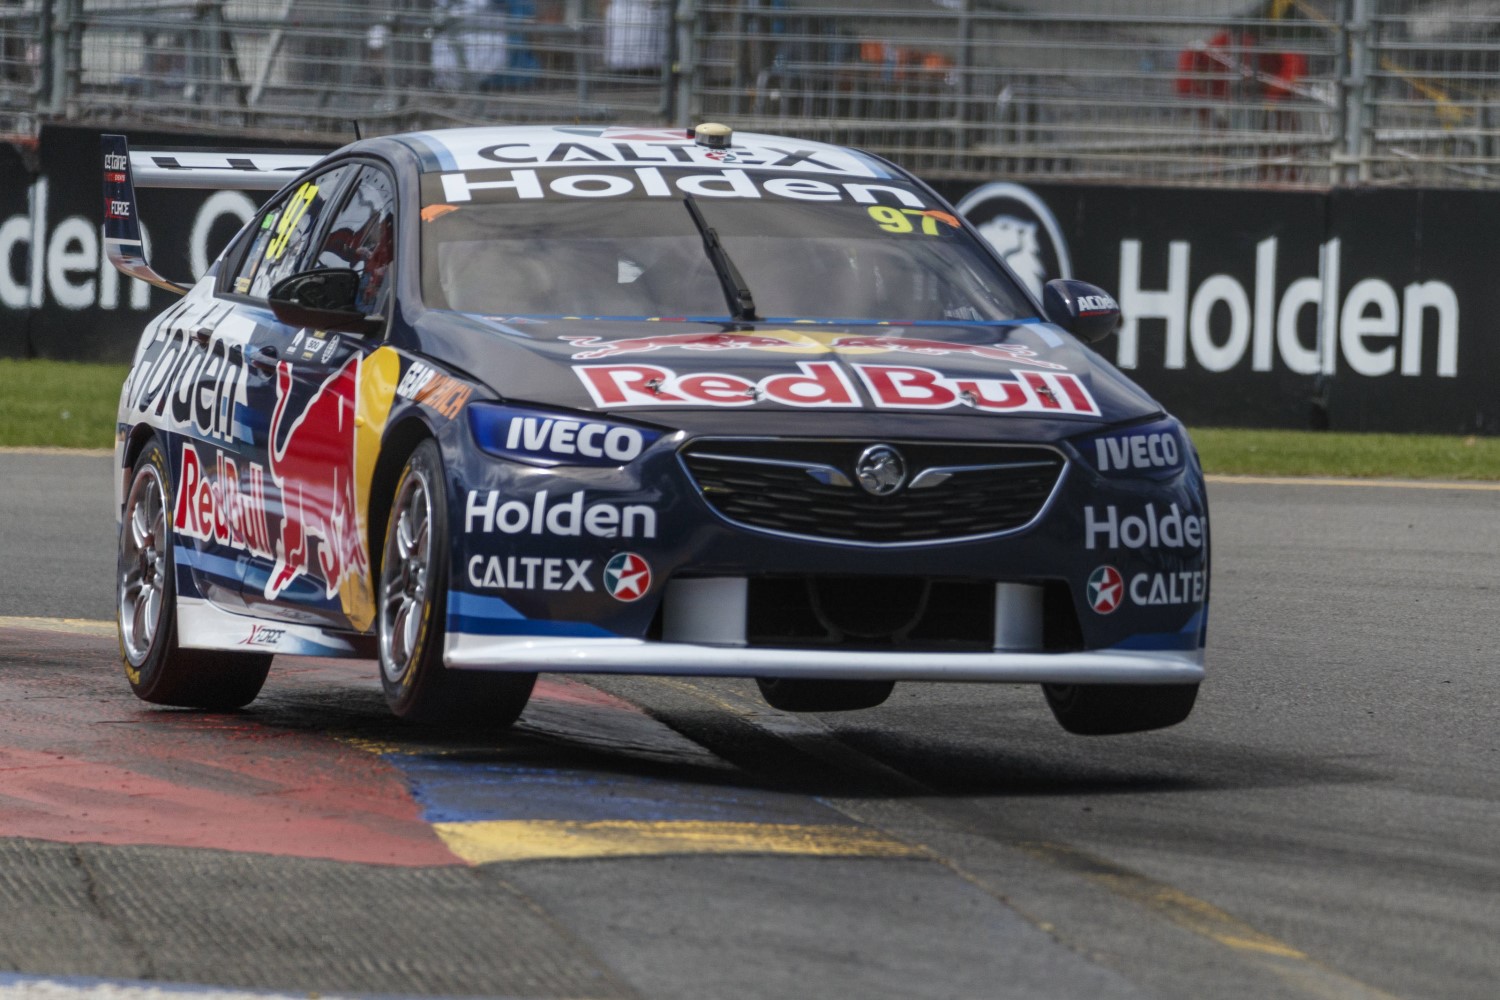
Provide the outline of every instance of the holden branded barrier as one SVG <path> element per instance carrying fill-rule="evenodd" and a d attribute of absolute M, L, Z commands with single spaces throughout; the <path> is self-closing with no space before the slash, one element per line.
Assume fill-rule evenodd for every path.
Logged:
<path fill-rule="evenodd" d="M 1115 293 L 1125 318 L 1118 334 L 1094 346 L 1190 424 L 1472 433 L 1500 432 L 1500 398 L 1488 381 L 1500 367 L 1500 345 L 1489 330 L 1487 246 L 1500 212 L 1492 194 L 1477 191 L 1339 190 L 1328 192 L 1035 185 L 1000 182 L 938 184 L 1037 296 L 1050 277 L 1079 277 Z M 120 275 L 103 258 L 98 131 L 48 126 L 41 135 L 35 170 L 12 147 L 0 145 L 0 356 L 128 361 L 144 323 L 175 300 L 172 294 Z M 238 191 L 148 190 L 139 193 L 141 211 L 156 271 L 173 278 L 196 278 L 255 209 L 258 197 Z M 644 366 L 582 365 L 577 373 L 601 405 L 703 404 L 702 400 L 632 393 Z M 788 405 L 834 406 L 860 392 L 837 367 L 813 366 L 784 379 Z M 897 383 L 880 371 L 860 371 L 868 390 L 873 377 L 885 406 L 939 406 L 954 390 L 914 368 Z M 205 137 L 135 133 L 131 139 L 141 148 L 206 145 Z M 1030 383 L 989 386 L 996 406 L 1023 405 Z M 1070 384 L 1056 397 L 1088 413 L 1088 386 Z M 578 359 L 600 359 L 624 352 L 619 344 L 596 349 L 581 341 Z"/>
<path fill-rule="evenodd" d="M 89 361 L 128 362 L 145 321 L 175 301 L 176 296 L 120 274 L 106 259 L 100 233 L 102 218 L 99 130 L 49 125 L 41 133 L 34 170 L 9 146 L 0 144 L 0 356 Z M 158 272 L 178 279 L 201 276 L 234 233 L 252 217 L 264 195 L 237 191 L 145 190 L 138 193 L 147 246 Z M 132 140 L 155 149 L 209 145 L 204 135 L 131 132 Z"/>
<path fill-rule="evenodd" d="M 1051 277 L 1077 277 L 1113 291 L 1125 318 L 1119 333 L 1094 347 L 1190 424 L 1449 433 L 1500 433 L 1500 397 L 1491 380 L 1500 367 L 1500 351 L 1488 305 L 1493 280 L 1484 261 L 1500 215 L 1494 196 L 1479 191 L 1347 190 L 1292 192 L 1133 188 L 1057 184 L 1029 186 L 999 182 L 987 185 L 937 185 L 1035 292 Z"/>

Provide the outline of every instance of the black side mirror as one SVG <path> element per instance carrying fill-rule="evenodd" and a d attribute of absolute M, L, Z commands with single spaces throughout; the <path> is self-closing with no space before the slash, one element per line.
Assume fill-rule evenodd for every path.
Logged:
<path fill-rule="evenodd" d="M 277 319 L 290 326 L 359 333 L 368 333 L 378 329 L 382 321 L 379 316 L 368 316 L 356 308 L 360 276 L 354 271 L 343 268 L 321 268 L 291 275 L 273 286 L 268 295 L 268 303 Z"/>
<path fill-rule="evenodd" d="M 1054 279 L 1046 283 L 1043 292 L 1043 305 L 1045 318 L 1088 343 L 1097 343 L 1117 330 L 1122 320 L 1120 309 L 1116 300 L 1101 288 L 1085 282 L 1069 279 Z"/>

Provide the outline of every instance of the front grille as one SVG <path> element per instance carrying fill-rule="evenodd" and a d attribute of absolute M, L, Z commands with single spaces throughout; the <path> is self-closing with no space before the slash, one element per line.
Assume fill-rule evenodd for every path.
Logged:
<path fill-rule="evenodd" d="M 1066 461 L 1056 450 L 1032 446 L 889 441 L 906 462 L 906 485 L 887 496 L 875 496 L 860 487 L 854 467 L 873 440 L 708 439 L 689 442 L 680 456 L 706 502 L 728 521 L 774 532 L 824 540 L 880 544 L 914 544 L 1001 533 L 1025 526 L 1039 514 L 1061 475 Z M 936 486 L 913 488 L 925 471 Z"/>
<path fill-rule="evenodd" d="M 995 584 L 991 581 L 932 580 L 914 577 L 811 577 L 756 577 L 748 582 L 745 641 L 751 646 L 965 652 L 985 652 L 995 648 Z"/>

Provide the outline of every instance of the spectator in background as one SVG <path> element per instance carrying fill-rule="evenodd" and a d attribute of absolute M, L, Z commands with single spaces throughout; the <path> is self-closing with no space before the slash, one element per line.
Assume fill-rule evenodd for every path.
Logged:
<path fill-rule="evenodd" d="M 433 8 L 437 16 L 437 29 L 432 42 L 432 63 L 435 86 L 449 90 L 468 90 L 487 89 L 490 81 L 504 73 L 507 67 L 507 6 L 500 0 L 437 0 Z"/>
<path fill-rule="evenodd" d="M 666 5 L 664 0 L 611 0 L 605 16 L 604 59 L 606 69 L 611 72 L 652 73 L 661 71 L 666 58 Z"/>

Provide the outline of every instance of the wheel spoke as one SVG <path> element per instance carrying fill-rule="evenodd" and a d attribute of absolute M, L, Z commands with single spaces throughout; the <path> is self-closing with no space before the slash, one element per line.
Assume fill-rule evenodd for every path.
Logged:
<path fill-rule="evenodd" d="M 135 549 L 140 550 L 145 548 L 150 538 L 148 515 L 143 503 L 137 503 L 131 512 L 129 535 Z"/>
<path fill-rule="evenodd" d="M 413 601 L 408 603 L 404 610 L 404 619 L 402 627 L 403 659 L 408 659 L 413 655 L 416 649 L 418 628 L 421 620 L 421 606 L 419 602 Z"/>
<path fill-rule="evenodd" d="M 419 652 L 419 642 L 427 611 L 427 577 L 431 567 L 433 538 L 432 497 L 425 471 L 419 468 L 411 470 L 395 500 L 387 563 L 383 569 L 380 593 L 380 621 L 379 636 L 383 674 L 389 682 L 400 682 L 413 667 Z"/>

